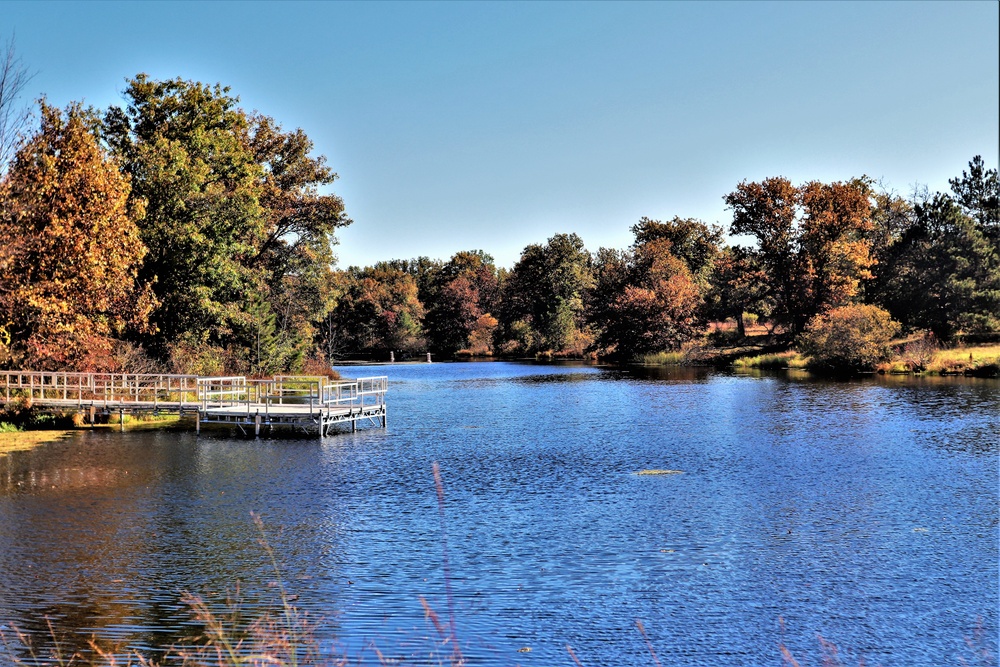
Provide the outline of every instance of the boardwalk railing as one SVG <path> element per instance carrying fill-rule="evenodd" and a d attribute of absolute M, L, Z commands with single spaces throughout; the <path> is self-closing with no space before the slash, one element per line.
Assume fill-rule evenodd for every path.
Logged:
<path fill-rule="evenodd" d="M 271 379 L 248 379 L 242 376 L 230 377 L 206 377 L 198 378 L 198 402 L 202 411 L 239 406 L 245 407 L 247 416 L 259 413 L 269 416 L 272 406 L 308 405 L 310 414 L 320 407 L 324 388 L 330 380 L 320 377 L 292 376 L 277 376 Z"/>
<path fill-rule="evenodd" d="M 257 380 L 236 377 L 199 378 L 198 398 L 201 421 L 253 426 L 258 434 L 262 425 L 291 424 L 304 425 L 310 423 L 318 426 L 322 436 L 331 424 L 349 422 L 355 430 L 359 421 L 368 420 L 386 426 L 386 414 L 385 393 L 388 389 L 388 380 L 386 376 L 336 381 L 323 377 L 301 376 L 277 376 L 270 379 Z"/>
<path fill-rule="evenodd" d="M 211 408 L 226 407 L 260 402 L 260 388 L 258 383 L 248 380 L 243 376 L 230 376 L 226 377 L 197 377 L 197 401 L 202 411 Z"/>
<path fill-rule="evenodd" d="M 80 408 L 93 405 L 105 408 L 117 407 L 142 408 L 147 407 L 184 408 L 189 406 L 193 409 L 197 399 L 198 377 L 192 375 L 96 373 L 44 372 L 32 371 L 0 371 L 0 402 L 5 404 L 15 400 L 25 401 L 31 404 Z"/>
<path fill-rule="evenodd" d="M 384 428 L 386 416 L 385 394 L 388 389 L 388 380 L 386 376 L 361 378 L 354 380 L 330 380 L 325 377 L 280 375 L 269 379 L 249 379 L 244 376 L 207 377 L 181 375 L 36 372 L 32 371 L 0 371 L 0 406 L 19 401 L 35 406 L 59 409 L 90 409 L 92 421 L 95 409 L 110 410 L 198 411 L 199 422 L 255 423 L 259 430 L 260 424 L 306 422 L 318 423 L 323 434 L 329 424 L 350 421 L 354 428 L 359 419 L 379 419 Z"/>
<path fill-rule="evenodd" d="M 385 394 L 388 389 L 388 378 L 385 376 L 376 376 L 374 377 L 358 378 L 355 382 L 357 386 L 357 392 L 359 401 L 361 405 L 384 405 L 385 399 Z"/>

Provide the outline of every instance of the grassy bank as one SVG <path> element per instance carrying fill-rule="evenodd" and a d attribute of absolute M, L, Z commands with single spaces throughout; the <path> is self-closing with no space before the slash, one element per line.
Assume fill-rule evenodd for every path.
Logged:
<path fill-rule="evenodd" d="M 880 373 L 944 375 L 968 375 L 984 377 L 1000 377 L 1000 345 L 973 346 L 929 351 L 921 358 L 907 351 L 908 345 L 897 345 L 898 351 L 894 358 L 879 365 L 875 370 Z M 742 357 L 734 360 L 731 365 L 736 369 L 810 369 L 810 358 L 790 348 L 787 352 Z"/>
<path fill-rule="evenodd" d="M 687 354 L 683 351 L 663 351 L 665 352 L 652 353 L 643 355 L 638 359 L 639 363 L 646 365 L 682 365 L 687 359 Z"/>
<path fill-rule="evenodd" d="M 126 413 L 120 417 L 118 413 L 112 413 L 107 416 L 106 421 L 98 419 L 95 428 L 110 427 L 119 428 L 123 426 L 127 430 L 151 430 L 176 426 L 182 418 L 175 414 L 164 414 L 156 415 L 147 413 L 133 414 Z M 81 422 L 77 427 L 90 428 L 90 426 Z"/>
<path fill-rule="evenodd" d="M 930 375 L 964 375 L 982 377 L 1000 377 L 1000 345 L 965 346 L 947 349 L 929 348 L 917 341 L 897 345 L 898 354 L 892 359 L 877 366 L 877 372 L 885 374 L 907 374 L 916 373 Z"/>
<path fill-rule="evenodd" d="M 28 450 L 47 443 L 58 441 L 71 435 L 73 431 L 63 430 L 25 431 L 6 428 L 8 423 L 0 423 L 0 456 L 4 456 L 10 452 Z"/>
<path fill-rule="evenodd" d="M 16 451 L 28 450 L 47 443 L 55 442 L 70 436 L 75 430 L 104 429 L 124 429 L 129 431 L 171 428 L 179 424 L 181 418 L 177 415 L 158 415 L 146 414 L 134 415 L 124 414 L 124 424 L 117 413 L 109 415 L 102 422 L 92 426 L 84 422 L 83 415 L 79 413 L 53 414 L 32 413 L 9 416 L 13 421 L 0 421 L 0 456 Z"/>
<path fill-rule="evenodd" d="M 1000 375 L 1000 344 L 958 348 L 936 351 L 926 369 L 927 373 L 946 374 L 969 374 L 995 377 Z"/>
<path fill-rule="evenodd" d="M 941 375 L 964 375 L 982 377 L 1000 377 L 1000 344 L 980 345 L 941 349 L 912 340 L 900 340 L 893 343 L 896 353 L 890 360 L 880 364 L 874 370 L 879 373 Z M 726 347 L 709 346 L 642 355 L 635 362 L 647 365 L 679 365 L 688 364 L 735 368 L 739 370 L 757 370 L 810 369 L 811 361 L 809 357 L 790 347 L 749 340 L 745 344 Z"/>
<path fill-rule="evenodd" d="M 808 367 L 809 358 L 793 350 L 783 352 L 743 357 L 738 358 L 733 361 L 732 366 L 739 369 L 783 369 L 790 368 L 803 369 Z"/>

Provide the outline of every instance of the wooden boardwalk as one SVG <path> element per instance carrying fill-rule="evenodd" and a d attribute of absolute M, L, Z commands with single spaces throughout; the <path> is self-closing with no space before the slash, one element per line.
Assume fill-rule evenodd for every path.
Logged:
<path fill-rule="evenodd" d="M 387 409 L 385 397 L 389 384 L 386 376 L 332 381 L 323 377 L 299 376 L 278 376 L 267 379 L 249 379 L 243 376 L 205 377 L 190 375 L 42 372 L 36 371 L 0 371 L 0 407 L 16 403 L 52 411 L 74 411 L 86 414 L 93 425 L 96 414 L 148 412 L 161 413 L 196 414 L 196 431 L 204 424 L 227 424 L 236 426 L 245 432 L 252 426 L 256 435 L 263 429 L 283 426 L 318 432 L 323 438 L 334 424 L 349 423 L 354 431 L 360 424 L 369 424 L 385 428 L 387 424 Z"/>

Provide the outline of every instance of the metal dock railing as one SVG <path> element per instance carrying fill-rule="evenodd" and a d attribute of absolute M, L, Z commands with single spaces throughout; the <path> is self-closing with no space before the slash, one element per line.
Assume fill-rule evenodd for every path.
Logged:
<path fill-rule="evenodd" d="M 96 413 L 153 411 L 158 412 L 197 413 L 196 428 L 199 432 L 202 424 L 219 423 L 253 427 L 257 435 L 262 427 L 291 426 L 306 430 L 317 429 L 322 437 L 328 434 L 331 425 L 349 422 L 355 431 L 361 421 L 386 428 L 388 378 L 383 376 L 344 380 L 331 380 L 326 377 L 281 375 L 265 379 L 254 379 L 243 376 L 203 377 L 191 375 L 85 373 L 29 371 L 0 371 L 0 407 L 17 402 L 36 408 L 89 413 L 89 421 L 93 425 Z"/>

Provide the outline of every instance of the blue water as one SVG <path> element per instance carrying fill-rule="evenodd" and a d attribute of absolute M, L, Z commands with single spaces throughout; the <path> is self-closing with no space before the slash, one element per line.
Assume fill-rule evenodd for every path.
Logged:
<path fill-rule="evenodd" d="M 567 644 L 584 665 L 654 665 L 651 649 L 663 665 L 782 665 L 782 645 L 802 664 L 822 664 L 822 638 L 835 644 L 843 663 L 917 666 L 975 664 L 981 650 L 998 655 L 998 460 L 1000 456 L 1000 383 L 994 380 L 892 378 L 830 383 L 799 375 L 738 376 L 691 369 L 651 370 L 499 363 L 471 363 L 342 368 L 344 375 L 387 374 L 390 378 L 388 428 L 336 433 L 322 440 L 273 434 L 258 441 L 228 432 L 79 433 L 68 440 L 0 458 L 0 625 L 24 629 L 45 646 L 48 617 L 65 644 L 84 649 L 88 639 L 151 654 L 198 630 L 180 596 L 194 591 L 216 605 L 238 589 L 248 616 L 275 604 L 278 578 L 315 621 L 322 651 L 377 665 L 376 649 L 407 664 L 447 664 L 449 653 L 420 604 L 423 597 L 446 624 L 452 617 L 468 664 L 573 665 Z M 276 575 L 249 514 L 258 513 L 279 565 Z M 444 490 L 443 517 L 431 469 L 439 463 Z M 639 476 L 644 469 L 679 469 L 679 475 Z"/>

